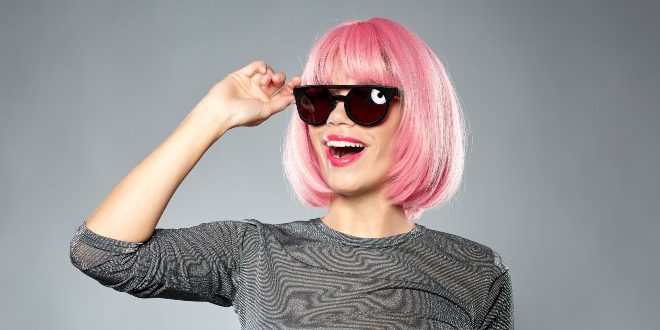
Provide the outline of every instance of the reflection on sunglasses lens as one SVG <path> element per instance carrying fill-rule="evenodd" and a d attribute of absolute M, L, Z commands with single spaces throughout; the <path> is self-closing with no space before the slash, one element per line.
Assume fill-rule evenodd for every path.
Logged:
<path fill-rule="evenodd" d="M 349 100 L 350 104 L 351 112 L 355 120 L 364 124 L 370 124 L 380 119 L 386 110 L 387 108 L 387 104 L 386 99 L 382 91 L 374 88 L 358 88 L 353 91 L 353 97 Z"/>
<path fill-rule="evenodd" d="M 325 121 L 330 111 L 330 100 L 328 96 L 328 90 L 323 88 L 311 88 L 306 90 L 301 99 L 301 103 L 302 109 L 305 113 L 304 114 L 308 121 L 315 124 L 320 124 Z"/>

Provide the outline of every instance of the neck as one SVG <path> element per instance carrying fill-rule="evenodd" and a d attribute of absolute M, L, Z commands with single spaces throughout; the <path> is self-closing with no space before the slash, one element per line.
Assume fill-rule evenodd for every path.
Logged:
<path fill-rule="evenodd" d="M 359 237 L 374 238 L 390 236 L 405 233 L 414 229 L 415 224 L 407 219 L 403 210 L 400 206 L 392 205 L 389 203 L 380 190 L 371 193 L 349 196 L 335 194 L 331 202 L 328 213 L 321 218 L 322 222 L 329 227 L 343 233 Z"/>

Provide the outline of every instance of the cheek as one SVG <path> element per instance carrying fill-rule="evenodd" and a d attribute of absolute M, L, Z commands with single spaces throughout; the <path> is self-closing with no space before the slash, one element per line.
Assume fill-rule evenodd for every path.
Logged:
<path fill-rule="evenodd" d="M 394 146 L 392 142 L 394 141 L 384 141 L 384 143 L 383 147 L 380 151 L 378 156 L 379 162 L 379 167 L 388 168 L 393 164 L 394 158 Z"/>
<path fill-rule="evenodd" d="M 323 162 L 325 158 L 325 146 L 318 142 L 319 140 L 319 134 L 312 129 L 310 129 L 308 134 L 313 152 L 319 162 Z"/>
<path fill-rule="evenodd" d="M 380 171 L 387 171 L 394 164 L 395 158 L 395 140 L 394 138 L 395 130 L 388 127 L 388 129 L 383 130 L 380 135 L 379 142 L 380 140 L 379 147 L 373 159 L 375 160 L 376 164 L 372 164 L 378 167 Z"/>

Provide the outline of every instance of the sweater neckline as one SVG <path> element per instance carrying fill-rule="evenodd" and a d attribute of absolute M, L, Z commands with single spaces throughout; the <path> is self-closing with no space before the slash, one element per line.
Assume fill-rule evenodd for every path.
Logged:
<path fill-rule="evenodd" d="M 311 220 L 313 225 L 327 238 L 332 241 L 347 245 L 363 247 L 387 247 L 394 246 L 415 238 L 422 234 L 426 228 L 423 225 L 416 223 L 414 228 L 408 232 L 389 236 L 373 238 L 360 237 L 347 234 L 336 230 L 328 226 L 323 221 L 322 223 L 320 216 Z"/>

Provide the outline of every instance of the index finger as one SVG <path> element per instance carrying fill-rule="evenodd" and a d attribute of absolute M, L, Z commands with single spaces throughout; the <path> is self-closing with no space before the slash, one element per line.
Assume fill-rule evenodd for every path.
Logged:
<path fill-rule="evenodd" d="M 292 89 L 295 87 L 300 86 L 301 84 L 301 77 L 297 76 L 291 78 L 288 84 L 286 85 Z"/>

